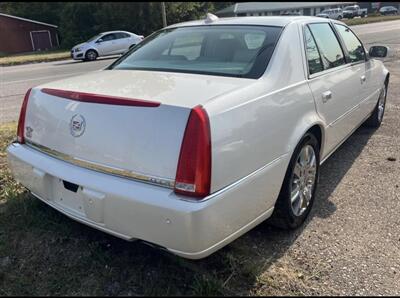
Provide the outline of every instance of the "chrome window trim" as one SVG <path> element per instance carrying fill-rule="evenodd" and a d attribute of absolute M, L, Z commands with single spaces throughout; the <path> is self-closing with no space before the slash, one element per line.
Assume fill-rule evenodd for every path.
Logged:
<path fill-rule="evenodd" d="M 103 164 L 74 157 L 68 155 L 57 151 L 42 145 L 26 140 L 25 143 L 28 147 L 41 152 L 55 158 L 86 169 L 93 170 L 98 172 L 112 175 L 137 181 L 172 189 L 174 188 L 175 181 L 171 179 L 147 175 L 119 168 L 106 165 Z"/>

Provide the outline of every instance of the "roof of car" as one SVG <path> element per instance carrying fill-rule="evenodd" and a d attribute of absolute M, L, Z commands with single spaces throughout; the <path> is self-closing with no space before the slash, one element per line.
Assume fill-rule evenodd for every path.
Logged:
<path fill-rule="evenodd" d="M 215 21 L 207 22 L 206 19 L 199 20 L 180 23 L 169 26 L 167 28 L 183 27 L 188 26 L 215 25 L 255 25 L 272 26 L 276 26 L 283 27 L 290 23 L 298 21 L 313 20 L 322 20 L 318 17 L 304 16 L 250 16 L 248 17 L 239 17 L 219 18 Z"/>
<path fill-rule="evenodd" d="M 109 31 L 100 33 L 101 35 L 114 33 L 118 33 L 120 32 L 125 33 L 132 34 L 131 32 L 120 30 L 116 30 L 114 31 Z"/>

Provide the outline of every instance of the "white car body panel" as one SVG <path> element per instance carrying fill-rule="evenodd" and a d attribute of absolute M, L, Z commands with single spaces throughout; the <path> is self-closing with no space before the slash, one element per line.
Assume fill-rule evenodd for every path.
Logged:
<path fill-rule="evenodd" d="M 314 22 L 337 22 L 309 17 L 245 17 L 220 19 L 215 24 L 277 25 L 285 27 L 275 49 L 264 75 L 257 79 L 165 72 L 118 70 L 104 70 L 39 86 L 33 89 L 27 109 L 26 126 L 34 127 L 30 141 L 70 156 L 147 175 L 168 179 L 173 182 L 186 123 L 191 109 L 201 104 L 208 115 L 210 123 L 212 155 L 211 194 L 198 202 L 177 194 L 170 188 L 153 185 L 92 170 L 52 157 L 29 145 L 13 144 L 8 147 L 9 163 L 16 179 L 46 203 L 78 221 L 128 240 L 141 239 L 165 248 L 180 256 L 196 259 L 204 257 L 232 241 L 271 215 L 293 152 L 303 135 L 314 126 L 321 130 L 320 160 L 324 161 L 372 112 L 388 73 L 382 62 L 373 59 L 353 65 L 347 64 L 309 77 L 304 48 L 303 25 Z M 40 91 L 44 87 L 161 102 L 159 107 L 125 107 L 78 102 L 47 95 Z M 69 121 L 76 112 L 86 116 L 87 128 L 84 138 L 73 138 L 69 133 Z M 63 189 L 61 179 L 81 186 L 74 196 Z M 213 25 L 201 20 L 171 26 Z M 322 94 L 328 90 L 332 91 L 332 99 L 322 102 Z M 365 75 L 366 79 L 363 83 L 359 78 Z"/>

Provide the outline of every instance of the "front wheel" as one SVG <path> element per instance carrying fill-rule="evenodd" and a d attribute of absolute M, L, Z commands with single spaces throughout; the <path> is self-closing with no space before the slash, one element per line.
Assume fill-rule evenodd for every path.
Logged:
<path fill-rule="evenodd" d="M 387 85 L 385 84 L 380 93 L 378 101 L 370 117 L 366 120 L 365 124 L 369 127 L 377 128 L 381 125 L 383 118 L 385 110 L 387 93 Z"/>
<path fill-rule="evenodd" d="M 98 55 L 96 51 L 92 50 L 88 50 L 85 55 L 85 60 L 89 61 L 93 61 L 97 59 Z"/>
<path fill-rule="evenodd" d="M 293 229 L 298 227 L 304 222 L 312 207 L 315 197 L 315 193 L 318 181 L 319 173 L 319 143 L 315 136 L 311 133 L 307 133 L 297 146 L 290 161 L 279 196 L 275 205 L 275 208 L 270 220 L 271 224 L 280 228 L 289 229 Z"/>

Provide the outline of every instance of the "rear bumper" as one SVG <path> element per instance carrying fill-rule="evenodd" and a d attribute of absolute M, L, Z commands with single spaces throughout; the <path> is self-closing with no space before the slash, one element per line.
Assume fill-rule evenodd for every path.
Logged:
<path fill-rule="evenodd" d="M 140 239 L 158 245 L 180 256 L 193 259 L 203 258 L 224 246 L 249 230 L 270 216 L 273 210 L 280 177 L 279 173 L 285 166 L 286 162 L 285 158 L 279 158 L 250 177 L 210 196 L 210 198 L 200 202 L 185 201 L 170 189 L 126 179 L 90 170 L 56 159 L 25 145 L 14 143 L 7 148 L 9 165 L 16 179 L 41 200 L 71 218 L 90 226 L 127 240 Z M 72 196 L 73 204 L 67 205 L 60 201 L 60 187 L 62 179 L 80 185 L 76 193 L 64 190 Z M 271 183 L 271 193 L 265 193 L 267 183 Z"/>

